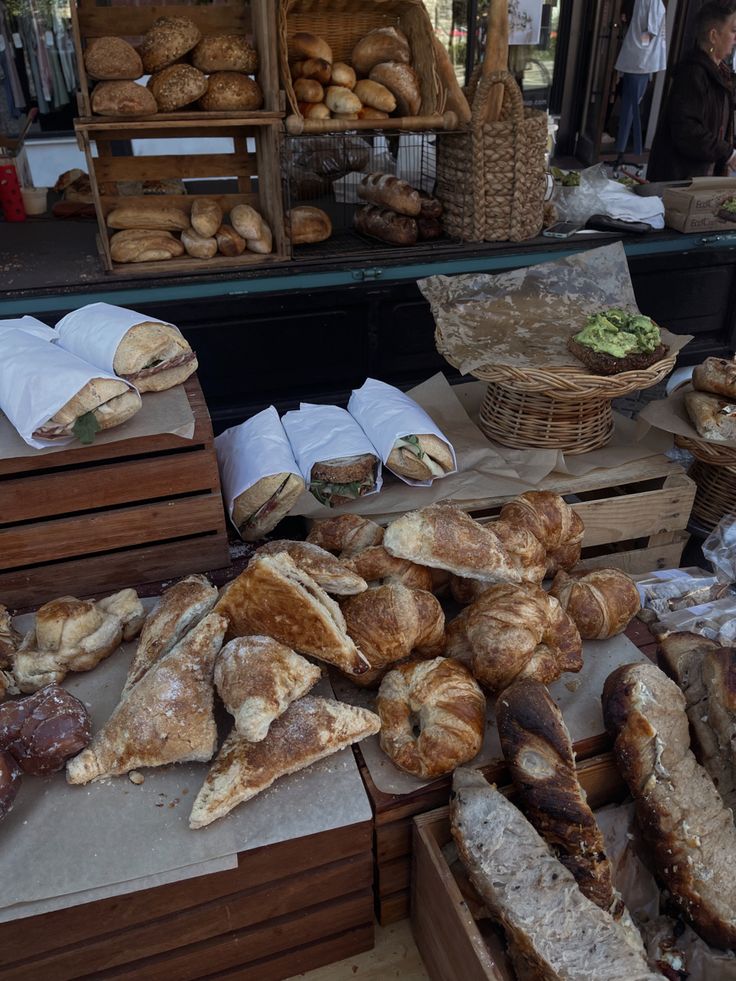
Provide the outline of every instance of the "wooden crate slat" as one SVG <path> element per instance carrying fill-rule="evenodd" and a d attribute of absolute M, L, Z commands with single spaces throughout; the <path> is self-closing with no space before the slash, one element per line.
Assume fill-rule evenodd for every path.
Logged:
<path fill-rule="evenodd" d="M 16 568 L 36 563 L 45 564 L 54 559 L 89 555 L 118 548 L 185 537 L 208 530 L 217 530 L 222 524 L 222 502 L 219 493 L 203 496 L 123 508 L 118 510 L 66 518 L 41 523 L 35 535 L 32 526 L 25 525 L 0 529 L 0 570 Z"/>
<path fill-rule="evenodd" d="M 18 960 L 18 951 L 33 951 L 37 957 L 55 948 L 76 945 L 102 934 L 125 930 L 150 921 L 152 908 L 160 917 L 186 910 L 247 889 L 255 891 L 267 886 L 277 887 L 282 880 L 293 875 L 318 872 L 327 859 L 336 864 L 370 853 L 371 822 L 364 822 L 239 853 L 237 868 L 48 913 L 0 925 L 0 967 Z"/>
<path fill-rule="evenodd" d="M 375 845 L 376 860 L 379 866 L 386 862 L 411 854 L 412 823 L 410 818 L 410 817 L 386 825 L 376 826 Z"/>
<path fill-rule="evenodd" d="M 166 205 L 179 207 L 188 212 L 193 202 L 200 198 L 216 201 L 226 214 L 237 204 L 245 203 L 256 204 L 259 197 L 255 191 L 251 193 L 242 192 L 223 194 L 193 195 L 166 195 Z M 158 202 L 161 196 L 131 195 L 122 196 L 110 194 L 103 194 L 100 198 L 103 211 L 105 215 L 111 210 L 122 206 L 129 206 L 146 207 L 151 205 L 152 200 Z M 115 233 L 116 229 L 109 229 L 110 236 Z M 147 264 L 139 263 L 134 265 L 141 267 Z"/>
<path fill-rule="evenodd" d="M 159 17 L 186 17 L 195 22 L 204 34 L 230 33 L 249 34 L 251 29 L 248 4 L 215 4 L 209 5 L 187 4 L 185 10 L 179 5 L 166 5 L 162 4 L 139 6 L 128 5 L 109 7 L 81 1 L 76 5 L 81 37 L 98 37 L 108 35 L 114 25 L 116 36 L 137 38 L 141 37 Z"/>
<path fill-rule="evenodd" d="M 78 137 L 84 134 L 87 138 L 96 140 L 101 144 L 116 140 L 126 140 L 163 137 L 175 139 L 191 138 L 193 125 L 203 132 L 203 138 L 222 137 L 231 137 L 234 128 L 255 127 L 270 127 L 282 117 L 279 112 L 260 112 L 256 115 L 239 112 L 189 112 L 181 110 L 175 113 L 163 113 L 141 119 L 118 117 L 96 116 L 77 118 L 74 124 Z"/>
<path fill-rule="evenodd" d="M 61 981 L 77 977 L 82 963 L 84 973 L 97 973 L 127 964 L 132 959 L 139 961 L 167 954 L 183 945 L 187 947 L 211 940 L 225 933 L 231 933 L 278 920 L 320 904 L 330 903 L 353 892 L 369 889 L 372 875 L 371 852 L 361 855 L 282 879 L 278 882 L 239 892 L 162 917 L 152 903 L 147 922 L 126 930 L 116 930 L 114 937 L 102 936 L 87 942 L 50 951 L 42 958 L 32 954 L 15 964 L 9 964 L 4 971 L 11 978 L 22 979 L 47 975 Z"/>
<path fill-rule="evenodd" d="M 174 178 L 186 179 L 204 177 L 250 177 L 256 173 L 255 161 L 245 155 L 221 153 L 210 154 L 170 155 L 141 155 L 126 157 L 97 158 L 95 169 L 97 179 L 101 183 L 108 181 L 138 181 Z"/>
<path fill-rule="evenodd" d="M 409 890 L 405 890 L 388 897 L 381 899 L 377 911 L 377 915 L 379 922 L 383 927 L 400 921 L 407 918 L 410 913 L 411 895 Z"/>
<path fill-rule="evenodd" d="M 378 876 L 379 896 L 383 898 L 399 892 L 408 891 L 410 887 L 411 873 L 411 855 L 409 854 L 381 864 L 378 869 Z"/>
<path fill-rule="evenodd" d="M 633 576 L 661 569 L 678 568 L 684 548 L 690 538 L 686 532 L 680 532 L 673 543 L 661 545 L 647 545 L 641 548 L 622 551 L 609 551 L 602 555 L 591 557 L 584 556 L 576 567 L 577 570 L 615 567 Z"/>

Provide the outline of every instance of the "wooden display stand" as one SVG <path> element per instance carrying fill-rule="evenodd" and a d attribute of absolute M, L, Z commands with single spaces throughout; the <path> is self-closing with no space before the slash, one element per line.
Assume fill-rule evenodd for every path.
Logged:
<path fill-rule="evenodd" d="M 59 452 L 0 460 L 0 597 L 10 608 L 34 606 L 63 594 L 84 595 L 117 589 L 137 583 L 223 567 L 229 563 L 226 527 L 210 416 L 195 375 L 184 384 L 196 422 L 192 440 L 166 434 L 70 448 Z"/>
<path fill-rule="evenodd" d="M 412 868 L 412 819 L 447 804 L 451 787 L 451 777 L 447 776 L 407 794 L 395 795 L 383 793 L 377 789 L 361 756 L 360 749 L 355 749 L 359 767 L 374 813 L 375 859 L 374 873 L 375 877 L 374 888 L 377 918 L 383 926 L 405 918 L 409 915 Z M 656 641 L 646 626 L 636 618 L 626 630 L 626 635 L 648 658 L 656 659 Z M 578 760 L 585 760 L 610 749 L 607 735 L 577 741 L 574 746 Z M 482 768 L 484 775 L 493 782 L 507 782 L 508 776 L 505 766 L 501 764 Z M 464 980 L 466 975 L 456 974 Z"/>
<path fill-rule="evenodd" d="M 475 922 L 442 851 L 443 847 L 451 840 L 448 808 L 444 807 L 414 819 L 414 868 L 412 894 L 412 930 L 431 981 L 510 981 L 515 975 L 511 973 L 504 942 L 488 921 Z M 593 809 L 623 800 L 628 792 L 609 754 L 584 762 L 578 768 L 578 778 L 587 795 L 589 804 Z M 513 797 L 513 791 L 507 787 L 501 791 Z"/>
<path fill-rule="evenodd" d="M 187 981 L 216 975 L 219 981 L 276 981 L 370 949 L 373 945 L 371 822 L 364 822 L 239 853 L 237 868 L 19 920 L 0 924 L 0 977 L 5 981 L 38 981 L 42 978 L 64 981 L 84 977 L 126 979 L 130 981 Z"/>

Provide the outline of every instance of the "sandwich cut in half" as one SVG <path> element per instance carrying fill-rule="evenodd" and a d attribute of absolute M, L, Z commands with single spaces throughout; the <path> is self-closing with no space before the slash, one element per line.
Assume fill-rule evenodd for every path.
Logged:
<path fill-rule="evenodd" d="M 183 382 L 197 370 L 198 364 L 196 356 L 189 344 L 176 327 L 158 322 L 142 322 L 131 327 L 120 342 L 115 353 L 113 365 L 116 373 L 136 386 L 140 392 L 157 392 L 169 389 Z"/>
<path fill-rule="evenodd" d="M 278 524 L 292 509 L 305 486 L 302 476 L 295 473 L 282 472 L 277 474 L 263 477 L 236 497 L 233 502 L 232 519 L 242 539 L 249 542 L 260 540 Z"/>
<path fill-rule="evenodd" d="M 398 475 L 412 480 L 425 481 L 444 476 L 454 470 L 454 461 L 449 446 L 435 434 L 411 434 L 397 439 L 386 462 L 386 466 Z"/>
<path fill-rule="evenodd" d="M 588 317 L 585 327 L 568 339 L 568 350 L 594 374 L 611 375 L 626 371 L 643 370 L 665 357 L 668 349 L 662 342 L 659 327 L 648 317 L 616 308 L 611 308 Z"/>
<path fill-rule="evenodd" d="M 373 491 L 376 486 L 376 478 L 379 461 L 375 454 L 366 453 L 357 455 L 319 461 L 311 467 L 309 490 L 320 503 L 333 507 L 350 502 Z"/>
<path fill-rule="evenodd" d="M 110 378 L 92 378 L 45 423 L 38 427 L 33 434 L 36 439 L 53 440 L 75 436 L 83 443 L 91 443 L 96 432 L 112 428 L 124 423 L 141 408 L 142 402 L 139 393 L 123 381 Z"/>

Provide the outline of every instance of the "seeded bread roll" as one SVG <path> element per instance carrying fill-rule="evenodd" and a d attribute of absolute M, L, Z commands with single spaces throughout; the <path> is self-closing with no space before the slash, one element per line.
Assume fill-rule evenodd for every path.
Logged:
<path fill-rule="evenodd" d="M 139 78 L 143 73 L 143 65 L 140 57 L 131 44 L 121 38 L 115 37 L 93 38 L 88 44 L 84 53 L 84 63 L 89 77 L 98 80 L 133 80 Z"/>
<path fill-rule="evenodd" d="M 252 74 L 258 69 L 258 53 L 245 38 L 237 35 L 213 35 L 202 38 L 192 52 L 192 63 L 194 67 L 206 74 L 223 71 L 236 71 Z"/>
<path fill-rule="evenodd" d="M 181 236 L 181 241 L 188 255 L 198 258 L 205 259 L 212 258 L 217 252 L 218 248 L 216 239 L 213 237 L 205 237 L 200 235 L 193 227 L 182 231 Z"/>
<path fill-rule="evenodd" d="M 216 234 L 222 223 L 223 215 L 221 207 L 215 200 L 204 198 L 197 199 L 193 202 L 191 212 L 191 225 L 198 234 L 206 238 L 210 238 Z"/>
<path fill-rule="evenodd" d="M 142 116 L 155 114 L 159 109 L 152 93 L 145 87 L 133 81 L 102 81 L 95 86 L 91 97 L 92 111 L 96 114 L 110 116 Z"/>
<path fill-rule="evenodd" d="M 161 112 L 170 112 L 182 108 L 195 102 L 207 92 L 208 86 L 208 81 L 206 76 L 191 65 L 180 63 L 168 66 L 151 77 L 149 85 L 157 104 L 158 108 Z"/>
<path fill-rule="evenodd" d="M 370 72 L 370 79 L 383 85 L 395 96 L 397 104 L 397 116 L 411 116 L 418 115 L 421 109 L 421 91 L 419 77 L 411 65 L 394 62 L 388 62 L 376 65 Z"/>
<path fill-rule="evenodd" d="M 208 87 L 200 102 L 201 107 L 207 111 L 247 111 L 261 109 L 263 102 L 263 94 L 257 82 L 246 75 L 230 71 L 220 72 L 210 75 Z"/>
<path fill-rule="evenodd" d="M 179 60 L 200 42 L 201 33 L 196 25 L 186 17 L 161 17 L 155 21 L 145 36 L 139 49 L 145 73 L 153 73 Z"/>

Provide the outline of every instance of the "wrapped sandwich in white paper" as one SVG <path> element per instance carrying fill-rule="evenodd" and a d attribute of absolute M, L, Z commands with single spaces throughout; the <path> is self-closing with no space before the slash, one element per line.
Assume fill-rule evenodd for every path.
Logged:
<path fill-rule="evenodd" d="M 20 329 L 0 332 L 0 407 L 26 443 L 35 448 L 66 443 L 76 438 L 85 443 L 92 442 L 95 432 L 123 424 L 141 408 L 141 398 L 135 388 L 125 381 L 88 364 L 61 348 Z"/>
<path fill-rule="evenodd" d="M 231 520 L 244 541 L 256 541 L 272 530 L 294 505 L 305 486 L 288 439 L 275 408 L 271 406 L 239 425 L 214 438 L 223 493 Z"/>
<path fill-rule="evenodd" d="M 381 463 L 374 447 L 355 419 L 344 409 L 336 406 L 301 403 L 299 410 L 286 413 L 282 420 L 300 470 L 308 489 L 320 503 L 333 507 L 379 491 L 382 484 Z"/>
<path fill-rule="evenodd" d="M 152 320 L 143 314 L 107 303 L 95 303 L 80 308 L 68 314 L 55 325 L 60 345 L 78 357 L 129 381 L 141 392 L 164 391 L 184 382 L 198 367 L 196 356 L 178 328 L 168 323 Z"/>
<path fill-rule="evenodd" d="M 348 410 L 368 436 L 380 455 L 384 465 L 406 483 L 418 486 L 429 486 L 434 480 L 455 472 L 457 468 L 455 453 L 451 444 L 424 409 L 398 388 L 369 377 L 362 387 L 353 391 L 348 404 Z"/>
<path fill-rule="evenodd" d="M 58 341 L 58 336 L 54 330 L 34 317 L 26 315 L 19 318 L 0 320 L 0 332 L 5 332 L 9 330 L 20 330 L 52 343 Z"/>

